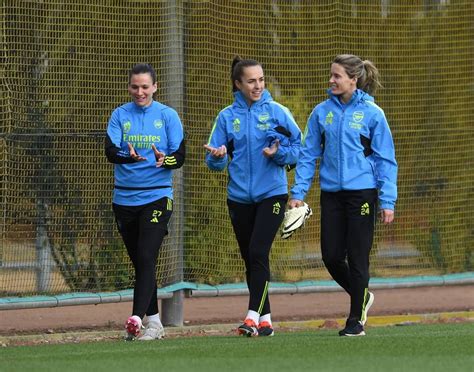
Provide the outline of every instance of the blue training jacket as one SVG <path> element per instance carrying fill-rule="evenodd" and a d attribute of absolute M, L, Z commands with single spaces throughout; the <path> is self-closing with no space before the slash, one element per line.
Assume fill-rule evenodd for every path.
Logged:
<path fill-rule="evenodd" d="M 261 98 L 249 107 L 240 91 L 234 93 L 235 100 L 233 104 L 223 109 L 216 118 L 209 138 L 208 145 L 216 148 L 225 145 L 227 149 L 227 155 L 223 158 L 216 158 L 207 153 L 206 162 L 210 170 L 223 171 L 227 165 L 229 175 L 228 192 L 228 199 L 243 203 L 255 203 L 272 196 L 288 193 L 286 170 L 288 165 L 296 164 L 299 155 L 301 136 L 301 132 L 289 110 L 273 100 L 269 92 L 265 89 Z M 268 158 L 263 155 L 263 148 L 270 146 L 277 138 L 280 143 L 278 150 L 272 158 Z"/>
<path fill-rule="evenodd" d="M 180 167 L 184 162 L 185 152 L 183 127 L 176 111 L 170 107 L 153 100 L 151 105 L 147 107 L 141 107 L 132 102 L 127 103 L 115 109 L 109 119 L 105 144 L 105 152 L 109 161 L 115 164 L 114 169 L 115 183 L 114 187 L 113 202 L 120 205 L 131 206 L 143 205 L 164 197 L 172 198 L 172 170 Z M 157 169 L 155 156 L 151 144 L 166 155 L 162 166 Z M 136 162 L 131 158 L 128 148 L 128 143 L 131 143 L 138 154 L 146 158 L 146 161 Z"/>
<path fill-rule="evenodd" d="M 379 208 L 394 210 L 397 197 L 397 174 L 398 168 L 395 156 L 393 139 L 383 110 L 374 103 L 374 97 L 357 88 L 348 104 L 344 105 L 328 90 L 330 98 L 316 106 L 309 117 L 302 143 L 302 147 L 296 170 L 295 183 L 291 190 L 292 198 L 304 200 L 314 178 L 317 158 L 321 158 L 319 178 L 321 190 L 329 192 L 335 192 L 343 190 L 357 190 L 375 188 L 379 190 Z"/>

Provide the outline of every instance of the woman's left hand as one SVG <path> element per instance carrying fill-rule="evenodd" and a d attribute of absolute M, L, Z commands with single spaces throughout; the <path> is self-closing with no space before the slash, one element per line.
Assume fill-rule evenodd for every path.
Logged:
<path fill-rule="evenodd" d="M 156 167 L 161 167 L 164 161 L 165 154 L 161 152 L 156 148 L 154 144 L 152 144 L 152 148 L 155 156 L 156 162 Z"/>
<path fill-rule="evenodd" d="M 382 209 L 380 213 L 381 221 L 382 223 L 387 225 L 388 224 L 392 223 L 394 219 L 394 211 L 392 210 L 386 209 Z"/>
<path fill-rule="evenodd" d="M 279 141 L 277 138 L 270 147 L 265 147 L 263 150 L 263 155 L 268 158 L 269 158 L 273 157 L 276 152 L 278 151 L 279 145 Z"/>

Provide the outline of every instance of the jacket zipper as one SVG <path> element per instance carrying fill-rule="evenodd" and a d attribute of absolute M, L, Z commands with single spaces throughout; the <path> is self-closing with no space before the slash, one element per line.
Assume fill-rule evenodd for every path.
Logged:
<path fill-rule="evenodd" d="M 342 113 L 338 128 L 339 153 L 338 156 L 339 162 L 338 160 L 339 170 L 339 183 L 340 187 L 339 187 L 342 191 L 343 187 L 343 158 L 342 154 L 343 148 L 343 129 L 344 122 L 345 108 L 340 108 L 342 109 Z"/>

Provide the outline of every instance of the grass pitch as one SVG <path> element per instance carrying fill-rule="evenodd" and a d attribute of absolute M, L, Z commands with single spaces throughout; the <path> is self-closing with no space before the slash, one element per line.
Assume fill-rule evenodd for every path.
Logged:
<path fill-rule="evenodd" d="M 339 337 L 336 330 L 319 330 L 299 332 L 280 332 L 273 337 L 247 338 L 235 336 L 209 336 L 172 338 L 149 342 L 126 342 L 122 341 L 51 345 L 7 347 L 0 349 L 0 368 L 1 372 L 14 371 L 205 371 L 242 371 L 246 370 L 263 371 L 412 371 L 473 371 L 474 359 L 474 323 L 436 324 L 368 328 L 366 337 Z"/>

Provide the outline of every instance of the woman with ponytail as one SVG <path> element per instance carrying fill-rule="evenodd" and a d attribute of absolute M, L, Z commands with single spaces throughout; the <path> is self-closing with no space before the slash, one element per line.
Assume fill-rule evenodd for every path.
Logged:
<path fill-rule="evenodd" d="M 394 212 L 397 195 L 397 166 L 392 136 L 383 110 L 374 103 L 373 94 L 380 85 L 378 69 L 371 62 L 350 54 L 336 56 L 331 65 L 328 94 L 330 98 L 315 107 L 308 120 L 296 169 L 295 183 L 291 189 L 289 208 L 301 206 L 314 178 L 317 158 L 321 160 L 319 174 L 321 193 L 321 248 L 323 261 L 331 276 L 350 296 L 350 312 L 344 329 L 338 333 L 342 336 L 365 336 L 364 326 L 367 320 L 367 313 L 374 300 L 374 294 L 368 290 L 369 276 L 369 254 L 372 247 L 377 208 L 382 224 L 390 224 L 394 219 Z"/>
<path fill-rule="evenodd" d="M 268 291 L 270 278 L 269 254 L 276 233 L 283 219 L 288 196 L 288 186 L 286 172 L 287 166 L 296 163 L 299 155 L 301 132 L 289 110 L 273 100 L 269 92 L 265 88 L 265 81 L 263 69 L 260 63 L 254 60 L 235 57 L 232 64 L 231 74 L 234 102 L 219 112 L 214 122 L 208 142 L 204 147 L 207 151 L 206 162 L 210 170 L 223 171 L 226 167 L 229 175 L 227 204 L 231 221 L 242 258 L 244 262 L 246 279 L 249 291 L 249 306 L 243 324 L 238 327 L 238 334 L 249 336 L 273 336 L 273 332 Z"/>

